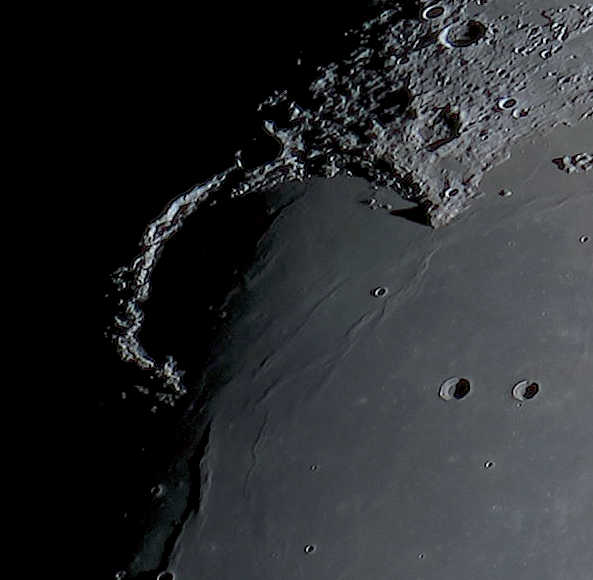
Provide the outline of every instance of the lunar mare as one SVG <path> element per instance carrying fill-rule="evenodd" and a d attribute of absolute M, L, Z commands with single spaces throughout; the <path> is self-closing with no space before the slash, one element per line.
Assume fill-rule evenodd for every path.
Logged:
<path fill-rule="evenodd" d="M 560 127 L 548 136 L 518 144 L 508 162 L 491 173 L 483 185 L 491 195 L 472 207 L 454 226 L 432 230 L 407 220 L 395 220 L 388 212 L 371 212 L 361 201 L 370 193 L 366 180 L 341 177 L 285 186 L 267 196 L 270 200 L 296 198 L 262 240 L 242 285 L 229 304 L 228 333 L 216 343 L 217 361 L 205 378 L 215 383 L 223 367 L 225 380 L 210 408 L 213 424 L 209 451 L 200 464 L 213 483 L 203 504 L 191 516 L 165 566 L 182 580 L 195 577 L 212 579 L 391 578 L 522 580 L 589 580 L 593 554 L 585 548 L 593 539 L 593 457 L 591 453 L 593 270 L 590 243 L 579 239 L 593 230 L 592 176 L 559 172 L 550 161 L 566 144 L 590 146 L 593 136 L 581 128 Z M 514 190 L 509 198 L 496 194 L 502 183 Z"/>

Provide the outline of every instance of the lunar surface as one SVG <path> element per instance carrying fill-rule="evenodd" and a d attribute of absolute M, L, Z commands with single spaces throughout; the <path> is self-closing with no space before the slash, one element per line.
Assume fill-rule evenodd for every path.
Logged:
<path fill-rule="evenodd" d="M 359 23 L 346 31 L 339 59 L 312 64 L 298 60 L 297 67 L 310 69 L 289 86 L 280 87 L 256 106 L 260 133 L 237 147 L 232 163 L 169 201 L 147 224 L 135 257 L 113 273 L 106 336 L 125 375 L 119 401 L 110 404 L 140 431 L 155 422 L 152 466 L 129 488 L 130 505 L 118 548 L 108 555 L 109 578 L 175 580 L 356 579 L 367 578 L 589 580 L 593 564 L 593 395 L 593 5 L 556 2 L 463 1 L 459 2 L 372 2 Z"/>

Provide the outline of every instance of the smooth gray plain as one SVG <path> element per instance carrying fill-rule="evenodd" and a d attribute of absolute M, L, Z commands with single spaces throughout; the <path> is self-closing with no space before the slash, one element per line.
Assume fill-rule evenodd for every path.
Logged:
<path fill-rule="evenodd" d="M 367 205 L 372 196 L 396 209 L 409 205 L 387 191 L 374 191 L 360 178 L 315 179 L 268 193 L 271 206 L 292 200 L 261 242 L 244 290 L 228 297 L 229 332 L 217 345 L 221 357 L 209 374 L 226 382 L 212 407 L 212 430 L 204 459 L 201 507 L 187 523 L 175 548 L 170 568 L 177 580 L 372 579 L 590 580 L 593 567 L 593 276 L 593 174 L 565 174 L 551 159 L 593 149 L 592 124 L 588 121 L 576 127 L 560 127 L 547 136 L 520 142 L 509 161 L 489 174 L 480 186 L 486 194 L 449 226 L 436 231 Z M 451 377 L 466 377 L 472 389 L 464 399 L 444 401 L 438 394 L 441 383 Z M 521 404 L 512 396 L 513 386 L 524 378 L 541 387 L 536 397 Z M 384 296 L 372 296 L 378 286 L 389 290 Z M 504 188 L 513 195 L 497 195 Z"/>

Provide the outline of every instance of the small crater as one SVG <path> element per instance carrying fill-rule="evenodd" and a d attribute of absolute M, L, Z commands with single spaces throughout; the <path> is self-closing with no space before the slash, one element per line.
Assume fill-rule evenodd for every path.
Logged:
<path fill-rule="evenodd" d="M 493 469 L 495 466 L 495 462 L 490 460 L 489 460 L 484 463 L 484 468 L 490 470 L 488 469 Z"/>
<path fill-rule="evenodd" d="M 316 465 L 311 465 L 310 468 L 311 471 L 316 471 L 318 470 L 318 466 Z"/>
<path fill-rule="evenodd" d="M 375 297 L 381 297 L 385 296 L 388 292 L 388 291 L 386 287 L 377 287 L 371 291 L 371 295 Z"/>
<path fill-rule="evenodd" d="M 153 498 L 157 499 L 163 497 L 165 493 L 165 487 L 161 484 L 157 484 L 150 489 L 150 493 Z"/>
<path fill-rule="evenodd" d="M 590 239 L 588 235 L 582 235 L 581 237 L 580 235 L 579 242 L 583 244 L 588 243 Z"/>
<path fill-rule="evenodd" d="M 316 547 L 315 545 L 311 544 L 305 546 L 304 550 L 306 554 L 311 554 L 315 552 L 317 548 Z"/>
<path fill-rule="evenodd" d="M 419 553 L 418 555 L 418 559 L 423 559 L 425 558 L 425 554 L 423 553 Z"/>
<path fill-rule="evenodd" d="M 508 197 L 512 196 L 513 192 L 511 190 L 505 189 L 503 189 L 499 191 L 499 195 L 502 197 Z"/>
<path fill-rule="evenodd" d="M 522 402 L 528 400 L 533 399 L 539 392 L 540 388 L 538 383 L 533 381 L 526 380 L 522 380 L 513 387 L 512 394 L 514 398 Z"/>
<path fill-rule="evenodd" d="M 459 194 L 459 189 L 457 188 L 449 188 L 444 192 L 443 196 L 446 198 L 450 198 L 454 197 Z"/>
<path fill-rule="evenodd" d="M 484 37 L 486 33 L 486 26 L 480 22 L 475 20 L 472 20 L 458 27 L 450 27 L 444 30 L 439 37 L 442 44 L 451 48 L 464 48 L 476 43 Z"/>
<path fill-rule="evenodd" d="M 517 100 L 511 97 L 502 97 L 498 102 L 498 108 L 502 110 L 507 110 L 511 109 L 517 105 Z"/>
<path fill-rule="evenodd" d="M 446 401 L 453 399 L 461 399 L 467 396 L 471 389 L 471 382 L 466 378 L 453 377 L 443 382 L 439 391 L 439 396 Z"/>
<path fill-rule="evenodd" d="M 433 5 L 424 9 L 422 13 L 422 18 L 425 20 L 430 20 L 434 19 L 439 18 L 446 12 L 443 6 L 437 5 Z"/>
<path fill-rule="evenodd" d="M 167 571 L 163 571 L 165 572 L 161 572 L 157 577 L 157 580 L 175 580 L 175 576 L 174 573 Z"/>

